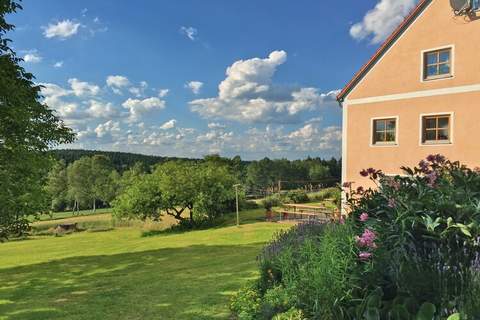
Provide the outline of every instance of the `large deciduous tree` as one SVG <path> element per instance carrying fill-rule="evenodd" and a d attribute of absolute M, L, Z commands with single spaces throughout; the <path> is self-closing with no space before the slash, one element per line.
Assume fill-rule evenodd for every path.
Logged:
<path fill-rule="evenodd" d="M 67 170 L 66 166 L 65 161 L 61 160 L 54 164 L 52 168 L 48 174 L 45 189 L 49 197 L 50 203 L 50 209 L 54 211 L 60 211 L 65 209 L 68 204 L 68 181 Z"/>
<path fill-rule="evenodd" d="M 42 188 L 46 170 L 50 163 L 45 153 L 50 147 L 62 143 L 68 143 L 73 141 L 74 135 L 63 123 L 48 106 L 41 102 L 40 86 L 35 84 L 33 75 L 20 66 L 21 60 L 10 47 L 10 41 L 6 36 L 7 32 L 13 30 L 14 26 L 6 21 L 7 15 L 15 12 L 21 8 L 18 2 L 10 0 L 0 0 L 0 241 L 12 234 L 20 235 L 28 229 L 28 221 L 26 217 L 31 214 L 36 214 L 47 206 Z"/>

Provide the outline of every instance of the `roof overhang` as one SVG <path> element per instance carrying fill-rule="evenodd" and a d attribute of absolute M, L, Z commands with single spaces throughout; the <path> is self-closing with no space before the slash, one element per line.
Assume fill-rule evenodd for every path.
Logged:
<path fill-rule="evenodd" d="M 337 96 L 337 102 L 342 103 L 347 96 L 364 77 L 382 57 L 395 43 L 399 38 L 409 27 L 421 14 L 428 5 L 434 0 L 421 0 L 417 5 L 409 14 L 404 20 L 383 43 L 368 62 L 362 66 L 362 67 L 348 83 Z"/>

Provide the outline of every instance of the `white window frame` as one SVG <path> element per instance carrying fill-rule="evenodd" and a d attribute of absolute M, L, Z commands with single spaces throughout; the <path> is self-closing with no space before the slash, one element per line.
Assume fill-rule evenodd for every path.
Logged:
<path fill-rule="evenodd" d="M 419 145 L 423 147 L 427 147 L 431 146 L 435 147 L 444 146 L 452 146 L 454 143 L 454 134 L 455 112 L 435 112 L 437 113 L 432 113 L 420 114 L 419 121 Z M 449 141 L 427 142 L 423 142 L 423 118 L 430 116 L 450 116 L 449 127 Z"/>
<path fill-rule="evenodd" d="M 387 116 L 377 117 L 371 118 L 370 123 L 370 144 L 369 142 L 370 147 L 398 147 L 399 145 L 399 116 L 397 115 L 395 116 Z M 395 119 L 395 141 L 391 142 L 386 142 L 374 143 L 374 124 L 376 120 L 387 120 L 390 119 Z"/>
<path fill-rule="evenodd" d="M 454 79 L 455 75 L 455 45 L 451 44 L 444 46 L 422 50 L 420 54 L 420 81 L 423 83 L 435 81 Z M 434 78 L 429 78 L 431 79 L 426 78 L 425 69 L 425 59 L 426 53 L 443 50 L 450 49 L 451 53 L 450 60 L 451 60 L 450 75 L 441 76 Z"/>

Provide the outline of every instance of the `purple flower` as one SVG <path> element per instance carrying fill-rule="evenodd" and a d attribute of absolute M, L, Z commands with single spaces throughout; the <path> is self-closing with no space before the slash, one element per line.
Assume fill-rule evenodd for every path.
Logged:
<path fill-rule="evenodd" d="M 358 193 L 363 193 L 364 192 L 364 188 L 361 186 L 359 186 L 356 191 Z"/>
<path fill-rule="evenodd" d="M 347 182 L 343 183 L 343 188 L 350 188 L 352 186 L 352 182 Z"/>
<path fill-rule="evenodd" d="M 426 159 L 426 160 L 430 162 L 434 162 L 436 158 L 436 156 L 432 154 L 430 155 L 428 155 Z"/>
<path fill-rule="evenodd" d="M 421 160 L 419 164 L 419 166 L 421 170 L 421 171 L 425 173 L 429 171 L 429 163 L 427 161 L 423 160 Z"/>
<path fill-rule="evenodd" d="M 360 260 L 365 261 L 369 260 L 372 256 L 372 253 L 366 252 L 360 252 L 359 255 Z"/>
<path fill-rule="evenodd" d="M 360 217 L 360 221 L 362 222 L 366 222 L 369 218 L 369 217 L 368 213 L 365 213 L 365 212 L 361 214 Z"/>
<path fill-rule="evenodd" d="M 428 182 L 427 182 L 430 187 L 434 187 L 437 181 L 438 177 L 438 176 L 437 172 L 433 171 L 431 173 L 427 174 L 427 178 Z"/>
<path fill-rule="evenodd" d="M 360 175 L 364 177 L 368 177 L 369 174 L 367 170 L 363 169 L 360 173 Z"/>
<path fill-rule="evenodd" d="M 396 206 L 396 202 L 395 199 L 391 198 L 388 200 L 388 207 L 393 208 L 397 207 Z"/>
<path fill-rule="evenodd" d="M 345 219 L 343 215 L 341 216 L 340 216 L 339 220 L 339 224 L 344 225 L 345 223 Z"/>

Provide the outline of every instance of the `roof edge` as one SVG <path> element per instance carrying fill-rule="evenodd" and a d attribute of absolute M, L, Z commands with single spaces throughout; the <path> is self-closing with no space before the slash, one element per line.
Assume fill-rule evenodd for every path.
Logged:
<path fill-rule="evenodd" d="M 433 0 L 421 0 L 417 5 L 407 16 L 403 21 L 382 44 L 377 50 L 367 63 L 365 63 L 362 67 L 347 84 L 337 96 L 337 101 L 343 102 L 345 98 L 355 87 L 361 80 L 371 69 L 379 60 L 386 52 L 389 49 L 393 46 L 398 39 L 406 30 L 419 16 L 423 11 Z"/>

